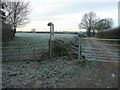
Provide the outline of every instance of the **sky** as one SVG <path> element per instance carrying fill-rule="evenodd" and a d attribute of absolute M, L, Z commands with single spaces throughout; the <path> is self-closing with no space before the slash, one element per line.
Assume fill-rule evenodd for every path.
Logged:
<path fill-rule="evenodd" d="M 50 27 L 46 25 L 50 22 L 52 22 L 54 25 L 55 31 L 80 31 L 78 25 L 81 21 L 82 18 L 85 13 L 89 13 L 90 11 L 94 11 L 98 17 L 102 18 L 100 19 L 107 18 L 112 18 L 114 22 L 114 26 L 118 26 L 118 0 L 82 0 L 84 1 L 80 0 L 25 0 L 31 2 L 31 6 L 32 10 L 29 16 L 30 23 L 22 27 L 17 29 L 17 31 L 30 31 L 35 28 L 37 32 L 38 31 L 47 31 L 51 30 L 49 29 Z"/>

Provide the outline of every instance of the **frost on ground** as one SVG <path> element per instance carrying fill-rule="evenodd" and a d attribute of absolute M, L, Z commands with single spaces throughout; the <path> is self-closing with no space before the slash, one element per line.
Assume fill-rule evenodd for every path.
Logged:
<path fill-rule="evenodd" d="M 104 68 L 101 64 L 103 63 L 99 62 L 94 62 L 86 61 L 88 62 L 80 61 L 76 60 L 78 59 L 70 60 L 66 57 L 62 57 L 60 58 L 55 58 L 52 60 L 48 60 L 39 62 L 33 61 L 23 61 L 15 62 L 17 61 L 9 62 L 3 62 L 3 83 L 2 81 L 3 88 L 40 88 L 44 87 L 55 88 L 76 88 L 74 87 L 81 88 L 114 88 L 118 87 L 118 77 L 117 72 L 111 70 L 113 69 L 108 68 Z"/>
<path fill-rule="evenodd" d="M 113 63 L 94 61 L 80 61 L 74 58 L 69 59 L 67 58 L 69 57 L 70 58 L 71 54 L 66 57 L 60 56 L 62 57 L 57 57 L 51 60 L 33 61 L 28 60 L 22 61 L 9 61 L 3 62 L 2 67 L 3 70 L 2 75 L 2 82 L 3 88 L 43 88 L 47 87 L 52 88 L 118 88 L 118 65 L 119 67 L 118 63 Z M 106 47 L 103 48 L 104 44 L 101 44 L 101 48 L 100 46 L 96 46 L 96 48 L 106 49 L 108 48 Z M 20 40 L 23 40 L 25 38 L 23 37 L 20 38 Z M 26 57 L 32 56 L 32 54 L 28 54 L 30 55 Z M 88 51 L 89 53 L 93 53 L 94 52 Z M 96 57 L 97 56 L 92 56 L 92 58 Z M 90 48 L 90 45 L 89 44 L 85 44 L 88 45 Z M 72 45 L 70 44 L 66 46 L 69 47 L 67 46 Z M 43 35 L 43 37 L 47 38 Z M 30 38 L 29 38 L 30 40 L 32 39 Z M 106 57 L 110 58 L 107 56 L 106 56 Z M 28 37 L 26 40 L 27 41 Z M 86 60 L 86 55 L 85 58 Z"/>

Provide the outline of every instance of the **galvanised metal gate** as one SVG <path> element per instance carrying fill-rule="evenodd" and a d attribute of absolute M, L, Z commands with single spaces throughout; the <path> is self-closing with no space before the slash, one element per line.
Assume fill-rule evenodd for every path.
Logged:
<path fill-rule="evenodd" d="M 90 38 L 80 38 L 79 41 L 79 46 L 78 55 L 78 59 L 82 58 L 82 56 L 84 56 L 86 60 L 98 61 L 111 62 L 118 62 L 119 64 L 119 57 L 120 59 L 119 53 L 120 55 L 120 49 L 119 51 L 120 47 L 120 40 L 118 39 L 106 39 Z"/>

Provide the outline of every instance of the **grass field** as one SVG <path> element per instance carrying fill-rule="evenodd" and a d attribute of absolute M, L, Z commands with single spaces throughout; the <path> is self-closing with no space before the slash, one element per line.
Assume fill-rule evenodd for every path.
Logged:
<path fill-rule="evenodd" d="M 16 37 L 15 35 L 14 41 L 13 39 L 11 42 L 6 45 L 5 46 L 3 49 L 3 54 L 5 58 L 14 60 L 17 59 L 34 59 L 35 57 L 39 58 L 41 54 L 41 53 L 46 52 L 48 52 L 49 48 L 49 44 L 48 44 L 50 36 L 50 34 L 40 33 L 16 33 Z M 67 41 L 72 41 L 75 36 L 77 36 L 77 34 L 55 34 L 54 36 L 55 38 L 59 38 L 63 39 L 62 38 Z"/>
<path fill-rule="evenodd" d="M 15 38 L 12 42 L 39 42 L 43 43 L 49 40 L 50 36 L 50 34 L 48 34 L 42 33 L 44 34 L 40 33 L 16 33 L 16 37 Z M 74 37 L 75 36 L 77 36 L 77 34 L 55 34 L 54 37 L 57 38 L 63 38 L 70 39 Z"/>

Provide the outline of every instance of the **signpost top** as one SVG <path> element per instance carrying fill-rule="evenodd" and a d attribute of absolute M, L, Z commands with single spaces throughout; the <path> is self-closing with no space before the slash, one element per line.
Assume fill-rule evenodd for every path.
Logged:
<path fill-rule="evenodd" d="M 50 36 L 49 47 L 50 59 L 51 59 L 53 55 L 53 50 L 52 52 L 53 48 L 52 50 L 54 38 L 54 24 L 51 22 L 46 25 L 50 26 Z"/>
<path fill-rule="evenodd" d="M 49 25 L 47 26 L 50 26 L 55 25 L 51 22 L 47 24 Z"/>

